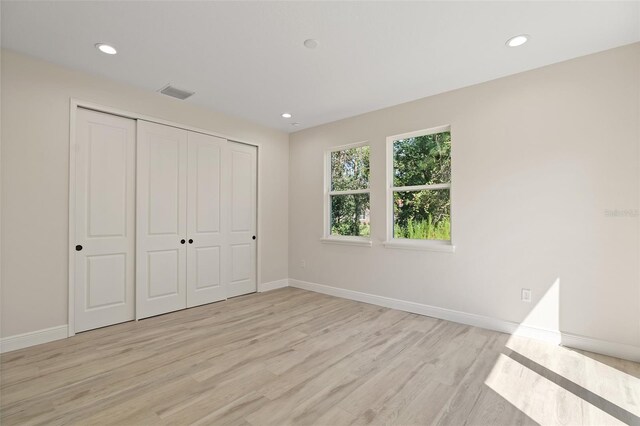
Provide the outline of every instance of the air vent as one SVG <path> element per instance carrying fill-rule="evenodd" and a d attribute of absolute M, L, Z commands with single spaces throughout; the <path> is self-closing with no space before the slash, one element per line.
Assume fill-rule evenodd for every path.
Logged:
<path fill-rule="evenodd" d="M 173 97 L 182 100 L 186 99 L 194 94 L 195 92 L 179 89 L 168 84 L 166 86 L 159 90 L 159 92 L 165 95 Z"/>

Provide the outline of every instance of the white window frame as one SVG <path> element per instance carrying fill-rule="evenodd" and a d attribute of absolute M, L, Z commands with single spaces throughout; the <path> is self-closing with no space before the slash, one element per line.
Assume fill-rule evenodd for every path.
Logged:
<path fill-rule="evenodd" d="M 388 248 L 434 251 L 453 253 L 455 250 L 453 228 L 453 203 L 451 203 L 450 215 L 451 219 L 451 240 L 447 241 L 439 240 L 427 240 L 394 238 L 394 209 L 393 196 L 394 192 L 403 191 L 435 190 L 440 189 L 449 189 L 450 200 L 453 198 L 452 183 L 395 187 L 393 185 L 394 170 L 393 163 L 393 145 L 394 141 L 433 134 L 451 131 L 451 125 L 445 125 L 427 129 L 401 134 L 390 136 L 386 138 L 386 160 L 387 164 L 386 179 L 386 184 L 387 192 L 386 196 L 387 218 L 386 222 L 387 226 L 386 232 L 387 238 L 383 245 Z"/>
<path fill-rule="evenodd" d="M 329 148 L 324 152 L 324 225 L 323 236 L 320 241 L 324 243 L 372 247 L 372 242 L 370 237 L 356 236 L 343 236 L 331 234 L 331 195 L 338 195 L 369 194 L 369 199 L 371 203 L 371 184 L 369 175 L 369 187 L 366 189 L 339 191 L 331 191 L 331 153 L 339 151 L 366 146 L 372 147 L 368 141 L 363 141 Z"/>

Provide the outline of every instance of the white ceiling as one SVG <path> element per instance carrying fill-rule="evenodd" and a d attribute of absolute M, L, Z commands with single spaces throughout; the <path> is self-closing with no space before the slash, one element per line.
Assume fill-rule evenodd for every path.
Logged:
<path fill-rule="evenodd" d="M 633 42 L 640 41 L 640 2 L 227 2 L 144 1 L 140 2 L 2 2 L 2 46 L 21 52 L 154 91 L 168 83 L 197 93 L 185 101 L 221 111 L 290 132 L 351 116 Z M 509 37 L 522 33 L 531 34 L 530 42 L 519 48 L 507 48 L 504 44 Z M 101 55 L 93 46 L 98 42 L 108 42 L 119 48 L 116 56 Z M 303 47 L 303 40 L 314 37 L 321 45 L 313 51 Z M 281 112 L 292 112 L 293 119 L 280 118 Z"/>

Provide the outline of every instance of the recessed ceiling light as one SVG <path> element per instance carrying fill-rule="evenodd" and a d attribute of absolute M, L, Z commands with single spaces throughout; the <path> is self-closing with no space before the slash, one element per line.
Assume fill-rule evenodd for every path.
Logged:
<path fill-rule="evenodd" d="M 117 51 L 113 46 L 106 44 L 102 43 L 98 43 L 94 46 L 103 53 L 111 55 L 116 55 Z"/>
<path fill-rule="evenodd" d="M 317 46 L 318 48 L 319 43 L 317 40 L 313 39 L 308 39 L 304 41 L 303 45 L 309 49 L 315 49 Z"/>
<path fill-rule="evenodd" d="M 292 114 L 288 113 L 284 113 L 280 115 L 284 118 L 292 118 Z"/>
<path fill-rule="evenodd" d="M 508 40 L 507 39 L 506 45 L 509 47 L 516 47 L 520 46 L 524 44 L 529 40 L 530 36 L 525 34 L 521 34 L 513 37 Z"/>

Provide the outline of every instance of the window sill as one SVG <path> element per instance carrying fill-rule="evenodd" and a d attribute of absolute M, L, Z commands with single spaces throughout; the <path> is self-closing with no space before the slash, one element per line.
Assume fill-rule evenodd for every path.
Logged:
<path fill-rule="evenodd" d="M 429 241 L 413 240 L 401 240 L 396 239 L 384 242 L 383 244 L 385 248 L 410 250 L 427 251 L 431 251 L 453 253 L 455 252 L 455 246 L 448 242 Z"/>
<path fill-rule="evenodd" d="M 325 237 L 320 239 L 321 243 L 330 244 L 346 245 L 372 247 L 372 242 L 369 238 L 354 237 Z"/>

